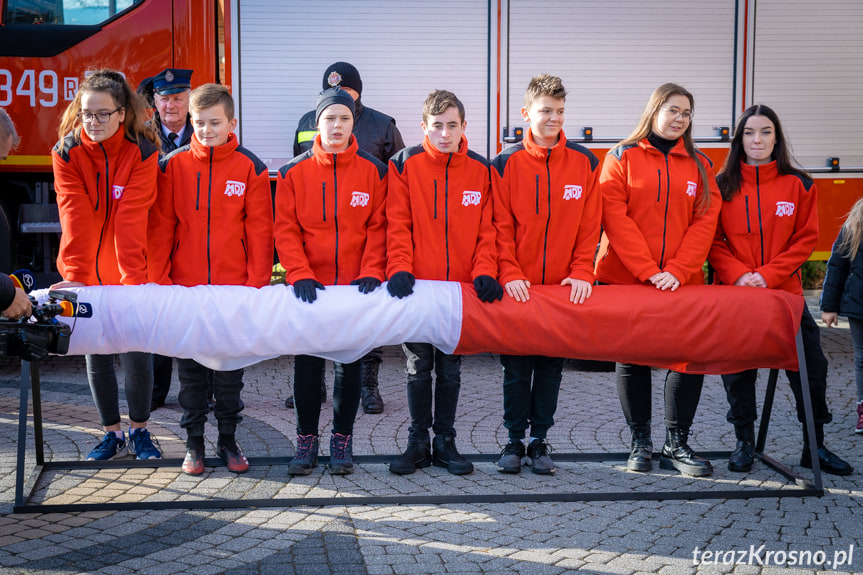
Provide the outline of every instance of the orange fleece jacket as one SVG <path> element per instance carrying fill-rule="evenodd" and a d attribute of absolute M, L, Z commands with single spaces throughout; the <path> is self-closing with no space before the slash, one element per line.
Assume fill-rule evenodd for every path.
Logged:
<path fill-rule="evenodd" d="M 818 238 L 817 191 L 813 180 L 795 175 L 779 175 L 775 161 L 761 166 L 740 165 L 742 179 L 739 193 L 730 201 L 722 201 L 716 236 L 709 254 L 709 261 L 716 271 L 720 283 L 731 285 L 745 273 L 759 272 L 770 287 L 780 289 L 799 295 L 803 294 L 800 267 L 811 255 Z"/>
<path fill-rule="evenodd" d="M 66 281 L 82 282 L 87 285 L 134 285 L 146 283 L 148 279 L 147 260 L 147 232 L 148 210 L 155 200 L 158 151 L 155 145 L 146 140 L 136 143 L 125 138 L 123 124 L 113 136 L 101 143 L 93 142 L 81 128 L 79 143 L 70 133 L 52 149 L 53 169 L 62 234 L 57 262 L 58 271 Z"/>
<path fill-rule="evenodd" d="M 390 160 L 387 206 L 388 234 L 388 277 L 402 271 L 411 272 L 417 279 L 469 282 L 481 275 L 497 276 L 497 261 L 492 213 L 491 188 L 487 161 L 468 149 L 467 140 L 463 135 L 457 153 L 440 153 L 425 136 L 423 144 L 402 150 Z"/>
<path fill-rule="evenodd" d="M 265 165 L 251 152 L 240 146 L 233 132 L 225 144 L 214 147 L 205 146 L 193 135 L 191 143 L 161 158 L 158 182 L 158 198 L 150 217 L 151 282 L 189 286 L 202 285 L 246 285 L 259 288 L 270 283 L 273 258 L 273 207 L 268 175 Z"/>
<path fill-rule="evenodd" d="M 297 157 L 280 169 L 277 181 L 275 239 L 281 264 L 286 270 L 286 281 L 291 284 L 302 279 L 314 279 L 325 285 L 345 285 L 356 279 L 369 276 L 383 281 L 386 261 L 386 230 L 385 207 L 387 188 L 387 167 L 366 152 L 358 149 L 356 138 L 352 135 L 347 150 L 337 153 L 323 151 L 318 133 L 311 149 Z"/>
<path fill-rule="evenodd" d="M 496 228 L 501 285 L 516 280 L 529 280 L 533 285 L 558 284 L 567 277 L 594 283 L 593 262 L 599 236 L 601 201 L 598 182 L 599 160 L 588 149 L 567 140 L 562 130 L 557 144 L 550 148 L 538 147 L 529 128 L 523 141 L 506 149 L 492 161 L 492 181 L 494 197 L 494 224 Z"/>
<path fill-rule="evenodd" d="M 703 283 L 702 268 L 714 237 L 721 201 L 710 160 L 699 152 L 699 158 L 706 170 L 708 181 L 705 186 L 699 179 L 699 173 L 694 160 L 687 155 L 682 139 L 678 141 L 666 156 L 645 139 L 636 144 L 622 148 L 618 147 L 606 156 L 600 180 L 603 199 L 602 225 L 609 242 L 608 250 L 597 265 L 597 280 L 609 284 L 623 284 L 644 283 L 655 274 L 666 271 L 674 275 L 682 285 Z M 703 193 L 711 194 L 706 212 L 696 207 L 696 203 Z"/>

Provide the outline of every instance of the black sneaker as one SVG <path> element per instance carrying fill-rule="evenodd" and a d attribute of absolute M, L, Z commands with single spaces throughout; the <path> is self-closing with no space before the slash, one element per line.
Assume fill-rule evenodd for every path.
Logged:
<path fill-rule="evenodd" d="M 249 468 L 249 463 L 241 448 L 235 439 L 224 439 L 220 438 L 217 445 L 217 454 L 225 463 L 229 471 L 236 473 L 245 473 Z"/>
<path fill-rule="evenodd" d="M 390 463 L 389 470 L 393 473 L 401 475 L 414 473 L 416 469 L 429 467 L 432 463 L 431 448 L 428 441 L 409 440 L 408 446 L 405 452 L 398 458 Z"/>
<path fill-rule="evenodd" d="M 449 473 L 457 475 L 470 474 L 474 469 L 473 464 L 459 453 L 456 447 L 454 436 L 435 436 L 433 443 L 433 453 L 432 462 L 434 466 L 446 468 Z"/>
<path fill-rule="evenodd" d="M 496 465 L 499 472 L 512 474 L 516 473 L 520 473 L 523 465 L 526 452 L 524 444 L 521 440 L 513 440 L 511 439 L 501 452 L 501 456 Z"/>
<path fill-rule="evenodd" d="M 536 474 L 543 474 L 548 475 L 552 474 L 556 471 L 556 467 L 552 459 L 548 454 L 553 449 L 542 439 L 537 439 L 532 440 L 527 449 L 527 464 L 531 466 L 531 471 Z"/>

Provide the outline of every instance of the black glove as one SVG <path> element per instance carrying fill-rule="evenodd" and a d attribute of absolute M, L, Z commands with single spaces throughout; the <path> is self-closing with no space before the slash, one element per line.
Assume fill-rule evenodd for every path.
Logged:
<path fill-rule="evenodd" d="M 317 298 L 316 290 L 319 289 L 324 290 L 325 288 L 321 283 L 313 279 L 302 279 L 293 283 L 294 293 L 297 298 L 309 303 L 314 302 Z"/>
<path fill-rule="evenodd" d="M 395 274 L 388 281 L 387 289 L 391 296 L 399 298 L 403 298 L 413 293 L 413 287 L 415 283 L 415 276 L 409 272 L 402 271 Z"/>
<path fill-rule="evenodd" d="M 355 285 L 359 286 L 358 289 L 361 293 L 366 294 L 370 293 L 376 289 L 381 283 L 381 281 L 373 277 L 362 277 L 364 278 L 359 278 L 351 282 L 350 285 Z"/>
<path fill-rule="evenodd" d="M 503 288 L 493 277 L 486 275 L 481 275 L 473 280 L 473 285 L 480 300 L 484 302 L 491 302 L 497 300 L 501 300 L 504 292 Z"/>

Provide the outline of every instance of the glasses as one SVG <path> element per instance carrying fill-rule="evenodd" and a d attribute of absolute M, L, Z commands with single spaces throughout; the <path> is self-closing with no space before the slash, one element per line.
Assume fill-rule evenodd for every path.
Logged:
<path fill-rule="evenodd" d="M 76 115 L 82 122 L 89 123 L 96 119 L 100 124 L 105 123 L 109 121 L 112 114 L 116 113 L 123 109 L 122 107 L 118 107 L 118 108 L 112 111 L 108 112 L 100 112 L 94 113 L 84 112 L 80 112 Z"/>
<path fill-rule="evenodd" d="M 660 107 L 660 109 L 667 112 L 673 116 L 675 120 L 680 119 L 687 121 L 692 120 L 694 114 L 690 112 L 684 112 L 676 108 L 670 108 Z"/>

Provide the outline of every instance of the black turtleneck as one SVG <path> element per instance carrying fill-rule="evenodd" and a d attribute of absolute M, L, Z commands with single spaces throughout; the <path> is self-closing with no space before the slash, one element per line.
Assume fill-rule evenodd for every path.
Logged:
<path fill-rule="evenodd" d="M 666 157 L 670 151 L 676 144 L 678 140 L 670 140 L 663 138 L 652 132 L 651 132 L 647 138 L 651 145 L 652 145 L 661 151 Z"/>

